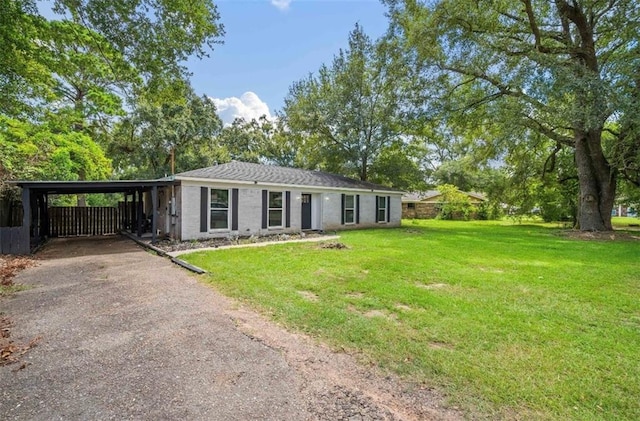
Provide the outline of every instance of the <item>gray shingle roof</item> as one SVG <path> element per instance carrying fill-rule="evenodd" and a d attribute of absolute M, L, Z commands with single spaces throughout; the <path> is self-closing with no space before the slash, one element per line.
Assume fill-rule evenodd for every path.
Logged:
<path fill-rule="evenodd" d="M 299 169 L 234 161 L 229 163 L 217 165 L 176 174 L 176 178 L 194 178 L 237 181 L 265 183 L 272 183 L 289 185 L 354 189 L 379 190 L 393 192 L 401 192 L 400 190 L 372 183 L 357 180 L 342 176 L 319 171 L 303 170 Z"/>

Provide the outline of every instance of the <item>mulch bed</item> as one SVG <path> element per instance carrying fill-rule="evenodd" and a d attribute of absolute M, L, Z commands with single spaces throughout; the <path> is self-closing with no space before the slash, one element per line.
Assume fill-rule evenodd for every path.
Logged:
<path fill-rule="evenodd" d="M 602 241 L 640 241 L 640 232 L 636 233 L 620 231 L 596 231 L 592 232 L 590 231 L 568 230 L 563 230 L 558 233 L 560 236 L 578 240 L 591 241 L 595 240 Z"/>
<path fill-rule="evenodd" d="M 201 248 L 219 247 L 226 246 L 279 241 L 287 241 L 321 237 L 327 234 L 313 232 L 309 233 L 278 234 L 263 236 L 235 237 L 234 236 L 222 238 L 207 239 L 203 240 L 181 241 L 165 239 L 153 244 L 158 248 L 167 252 L 187 250 L 193 250 Z"/>

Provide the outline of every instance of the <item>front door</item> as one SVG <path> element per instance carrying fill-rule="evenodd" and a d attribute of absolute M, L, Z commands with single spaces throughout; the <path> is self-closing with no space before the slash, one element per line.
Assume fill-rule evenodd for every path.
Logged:
<path fill-rule="evenodd" d="M 304 230 L 308 230 L 312 228 L 312 206 L 311 202 L 312 196 L 311 194 L 302 194 L 301 199 L 302 204 L 301 227 Z"/>

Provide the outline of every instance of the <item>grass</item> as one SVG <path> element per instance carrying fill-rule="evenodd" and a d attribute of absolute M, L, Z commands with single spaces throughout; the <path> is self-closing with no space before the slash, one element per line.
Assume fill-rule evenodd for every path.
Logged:
<path fill-rule="evenodd" d="M 484 222 L 423 221 L 404 224 L 402 228 L 343 232 L 340 241 L 350 247 L 342 250 L 324 249 L 312 243 L 194 253 L 183 258 L 209 271 L 207 280 L 223 293 L 241 299 L 292 329 L 305 332 L 333 346 L 348 349 L 363 359 L 414 381 L 446 391 L 451 405 L 462 407 L 469 417 L 520 419 L 640 419 L 640 241 L 585 241 L 562 237 L 557 229 L 542 226 Z"/>
<path fill-rule="evenodd" d="M 28 287 L 24 285 L 17 285 L 13 284 L 11 285 L 0 285 L 0 297 L 4 297 L 9 296 L 17 292 L 22 291 L 28 289 Z"/>
<path fill-rule="evenodd" d="M 612 223 L 614 227 L 622 229 L 627 228 L 631 226 L 640 226 L 640 217 L 612 217 Z"/>

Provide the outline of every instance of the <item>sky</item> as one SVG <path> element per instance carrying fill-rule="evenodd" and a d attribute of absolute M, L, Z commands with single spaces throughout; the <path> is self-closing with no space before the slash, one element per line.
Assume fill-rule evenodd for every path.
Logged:
<path fill-rule="evenodd" d="M 216 3 L 225 32 L 222 45 L 216 45 L 208 58 L 188 60 L 187 67 L 192 73 L 191 82 L 197 94 L 213 98 L 220 116 L 227 125 L 236 117 L 242 117 L 248 120 L 259 117 L 264 114 L 271 118 L 282 107 L 289 88 L 293 83 L 318 70 L 323 63 L 330 64 L 333 56 L 348 45 L 348 35 L 357 22 L 372 39 L 380 37 L 387 28 L 386 8 L 377 0 L 217 0 Z"/>

